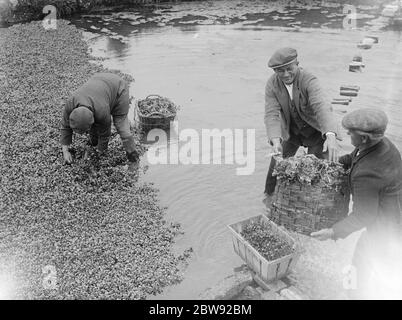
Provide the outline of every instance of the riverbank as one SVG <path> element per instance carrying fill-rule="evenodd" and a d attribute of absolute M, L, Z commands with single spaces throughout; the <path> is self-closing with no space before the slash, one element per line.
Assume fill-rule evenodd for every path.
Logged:
<path fill-rule="evenodd" d="M 4 0 L 0 0 L 0 26 L 2 23 L 9 24 L 28 22 L 34 20 L 42 20 L 47 14 L 43 12 L 46 6 L 51 5 L 56 8 L 55 16 L 59 18 L 69 17 L 73 14 L 80 13 L 84 13 L 94 9 L 109 7 L 117 8 L 131 6 L 141 6 L 158 2 L 161 1 L 151 0 L 123 0 L 123 1 L 107 0 L 55 0 L 50 3 L 44 0 L 29 1 L 15 0 L 17 1 Z"/>
<path fill-rule="evenodd" d="M 55 15 L 59 18 L 64 18 L 69 17 L 75 14 L 95 14 L 101 12 L 122 10 L 139 9 L 151 12 L 162 8 L 169 9 L 173 5 L 198 2 L 200 3 L 204 2 L 208 4 L 212 1 L 198 0 L 199 1 L 190 0 L 183 1 L 167 0 L 125 0 L 121 1 L 109 0 L 56 0 L 51 3 L 56 9 Z M 3 26 L 35 20 L 42 20 L 49 14 L 42 11 L 49 3 L 43 0 L 37 1 L 20 1 L 0 0 L 0 26 Z M 329 5 L 340 5 L 349 4 L 359 6 L 369 6 L 378 8 L 379 11 L 386 4 L 393 2 L 390 0 L 298 0 L 268 0 L 264 3 L 269 7 L 273 3 L 278 3 L 282 6 L 287 7 L 302 7 L 306 8 L 313 7 L 325 7 Z M 214 0 L 213 2 L 225 2 L 225 0 Z M 261 2 L 257 0 L 247 2 Z"/>
<path fill-rule="evenodd" d="M 167 223 L 164 219 L 165 209 L 159 206 L 158 191 L 149 184 L 137 182 L 144 168 L 133 174 L 127 173 L 122 166 L 126 160 L 120 139 L 116 136 L 110 141 L 108 157 L 98 161 L 96 170 L 92 163 L 86 163 L 82 160 L 83 142 L 76 137 L 72 145 L 75 150 L 75 165 L 63 166 L 59 143 L 59 124 L 63 99 L 82 84 L 94 73 L 111 71 L 89 61 L 93 59 L 88 53 L 88 46 L 82 39 L 82 33 L 65 21 L 59 19 L 56 30 L 45 30 L 40 22 L 14 26 L 0 31 L 0 111 L 2 115 L 0 122 L 0 151 L 0 278 L 2 285 L 1 299 L 144 299 L 149 295 L 160 293 L 164 287 L 180 282 L 182 273 L 191 250 L 186 250 L 180 255 L 174 254 L 171 249 L 176 236 L 183 232 L 178 224 Z M 139 153 L 144 153 L 144 147 L 137 143 Z M 119 73 L 128 81 L 132 81 L 132 77 Z"/>

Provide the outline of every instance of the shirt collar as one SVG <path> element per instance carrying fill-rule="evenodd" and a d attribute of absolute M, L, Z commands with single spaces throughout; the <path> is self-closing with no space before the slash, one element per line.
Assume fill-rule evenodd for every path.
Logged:
<path fill-rule="evenodd" d="M 366 155 L 379 147 L 380 147 L 380 145 L 384 143 L 383 140 L 382 140 L 377 143 L 369 148 L 361 151 L 357 148 L 355 149 L 354 154 L 355 161 L 358 161 L 356 160 L 360 159 Z"/>

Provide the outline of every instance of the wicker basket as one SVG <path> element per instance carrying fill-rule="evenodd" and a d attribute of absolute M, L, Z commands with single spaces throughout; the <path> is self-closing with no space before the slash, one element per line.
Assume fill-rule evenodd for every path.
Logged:
<path fill-rule="evenodd" d="M 331 227 L 335 223 L 339 221 L 348 215 L 350 195 L 347 178 L 346 176 L 338 181 L 334 187 L 329 187 L 322 182 L 311 185 L 305 184 L 298 182 L 289 182 L 286 180 L 278 179 L 271 206 L 267 211 L 268 218 L 278 224 L 283 226 L 289 230 L 308 235 L 312 232 Z"/>
<path fill-rule="evenodd" d="M 176 112 L 169 115 L 162 114 L 157 112 L 154 112 L 150 114 L 144 115 L 138 105 L 139 101 L 136 101 L 135 108 L 136 106 L 136 111 L 141 129 L 146 130 L 150 130 L 156 128 L 165 129 L 165 130 L 170 128 L 170 122 L 174 120 L 176 116 Z M 157 95 L 153 94 L 155 95 L 148 95 L 145 99 L 145 100 L 152 97 L 157 97 L 161 98 L 161 96 Z"/>
<path fill-rule="evenodd" d="M 265 282 L 269 282 L 277 280 L 287 275 L 293 268 L 296 264 L 302 251 L 300 246 L 296 242 L 288 233 L 280 228 L 274 223 L 268 219 L 263 215 L 258 215 L 228 226 L 228 227 L 232 233 L 233 246 L 235 251 L 257 275 L 262 280 Z M 293 253 L 273 261 L 268 261 L 242 237 L 241 234 L 244 225 L 255 221 L 262 222 L 266 227 L 270 226 L 270 228 L 276 235 L 278 237 L 290 244 L 294 250 Z"/>

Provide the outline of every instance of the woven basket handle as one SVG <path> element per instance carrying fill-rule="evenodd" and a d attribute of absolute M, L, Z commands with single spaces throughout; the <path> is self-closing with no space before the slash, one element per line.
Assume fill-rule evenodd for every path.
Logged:
<path fill-rule="evenodd" d="M 164 98 L 162 96 L 155 94 L 151 94 L 147 96 L 146 99 L 151 98 L 149 97 L 153 97 Z"/>
<path fill-rule="evenodd" d="M 158 115 L 162 117 L 166 117 L 166 115 L 158 112 L 153 112 L 149 114 L 148 113 L 147 117 L 152 117 L 150 116 Z"/>

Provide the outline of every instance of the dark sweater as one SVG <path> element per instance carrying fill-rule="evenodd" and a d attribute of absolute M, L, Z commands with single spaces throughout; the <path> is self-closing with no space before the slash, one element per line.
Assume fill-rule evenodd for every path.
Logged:
<path fill-rule="evenodd" d="M 353 209 L 349 216 L 333 226 L 334 234 L 334 239 L 343 238 L 356 231 L 366 227 L 368 232 L 372 234 L 379 234 L 393 230 L 400 224 L 401 220 L 402 188 L 402 163 L 400 153 L 392 142 L 388 138 L 384 138 L 380 142 L 356 156 L 358 150 L 356 148 L 351 154 L 341 157 L 340 161 L 347 168 L 352 168 L 349 177 L 349 182 L 353 199 Z"/>

